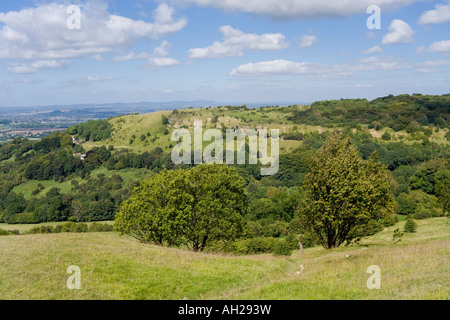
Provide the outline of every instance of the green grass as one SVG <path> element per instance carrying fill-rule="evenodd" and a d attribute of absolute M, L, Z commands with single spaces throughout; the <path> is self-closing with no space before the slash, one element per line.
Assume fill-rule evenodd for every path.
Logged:
<path fill-rule="evenodd" d="M 31 198 L 31 194 L 34 190 L 38 188 L 38 183 L 43 184 L 44 188 L 36 197 L 40 197 L 45 196 L 48 191 L 53 188 L 57 188 L 61 189 L 61 194 L 66 194 L 70 192 L 72 188 L 71 181 L 67 181 L 62 183 L 57 182 L 53 180 L 46 181 L 42 181 L 30 180 L 23 184 L 17 186 L 11 191 L 18 193 L 23 193 L 25 199 L 28 200 Z"/>
<path fill-rule="evenodd" d="M 99 174 L 103 174 L 107 177 L 111 177 L 116 174 L 121 176 L 124 182 L 124 186 L 129 186 L 131 182 L 136 181 L 141 181 L 139 180 L 150 178 L 152 174 L 149 170 L 133 168 L 128 168 L 120 170 L 109 170 L 103 166 L 91 172 L 91 177 L 98 177 Z"/>
<path fill-rule="evenodd" d="M 45 188 L 38 194 L 35 197 L 39 198 L 45 196 L 48 191 L 53 188 L 57 188 L 61 189 L 61 194 L 67 194 L 71 192 L 72 188 L 72 180 L 66 181 L 62 183 L 57 182 L 52 180 L 47 181 L 47 180 L 40 181 L 34 180 L 30 180 L 13 188 L 12 192 L 19 193 L 23 193 L 25 199 L 30 200 L 33 191 L 38 188 L 38 184 L 42 184 Z M 119 170 L 109 170 L 103 166 L 91 172 L 91 177 L 98 177 L 99 174 L 103 174 L 107 177 L 111 177 L 115 174 L 121 176 L 124 181 L 124 186 L 127 187 L 134 181 L 139 181 L 143 179 L 151 177 L 151 172 L 144 169 L 140 169 L 130 168 Z M 73 179 L 78 181 L 81 183 L 85 182 L 85 180 L 77 179 Z"/>
<path fill-rule="evenodd" d="M 120 237 L 115 233 L 62 234 L 11 236 L 0 237 L 0 299 L 252 299 L 450 299 L 449 286 L 450 223 L 446 217 L 418 221 L 417 233 L 404 236 L 402 241 L 396 245 L 391 241 L 394 228 L 402 228 L 403 221 L 364 241 L 365 246 L 344 247 L 327 251 L 319 247 L 305 249 L 304 256 L 296 252 L 290 257 L 275 257 L 271 255 L 247 256 L 242 257 L 196 253 L 183 250 L 142 244 L 128 237 Z M 71 264 L 81 267 L 81 290 L 68 290 L 66 286 L 67 277 L 66 270 Z M 381 290 L 370 290 L 365 286 L 369 276 L 365 270 L 371 265 L 378 265 L 381 269 Z"/>

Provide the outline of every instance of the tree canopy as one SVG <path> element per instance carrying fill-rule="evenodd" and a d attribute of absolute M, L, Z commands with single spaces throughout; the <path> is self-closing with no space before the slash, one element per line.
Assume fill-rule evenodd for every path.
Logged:
<path fill-rule="evenodd" d="M 187 170 L 165 170 L 155 175 L 150 179 L 142 181 L 135 189 L 130 198 L 123 203 L 120 211 L 116 216 L 115 229 L 123 234 L 128 234 L 145 243 L 154 243 L 160 245 L 186 245 L 194 251 L 203 251 L 211 240 L 234 240 L 244 233 L 244 223 L 243 218 L 247 212 L 247 196 L 245 190 L 245 182 L 235 170 L 223 165 L 208 165 L 204 164 Z"/>
<path fill-rule="evenodd" d="M 344 241 L 349 241 L 357 235 L 357 229 L 368 225 L 370 221 L 384 218 L 393 211 L 393 198 L 390 193 L 390 174 L 383 164 L 376 161 L 377 157 L 375 152 L 368 160 L 363 160 L 351 143 L 349 138 L 342 138 L 339 134 L 331 133 L 325 143 L 310 160 L 310 172 L 306 175 L 303 185 L 306 192 L 306 198 L 300 206 L 300 218 L 305 228 L 315 234 L 319 243 L 326 248 L 339 247 Z"/>

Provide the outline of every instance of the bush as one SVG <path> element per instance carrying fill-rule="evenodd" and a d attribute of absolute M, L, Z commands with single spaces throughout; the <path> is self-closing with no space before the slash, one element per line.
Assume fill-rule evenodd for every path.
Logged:
<path fill-rule="evenodd" d="M 265 237 L 278 237 L 287 235 L 287 231 L 289 226 L 289 224 L 281 221 L 275 221 L 274 223 L 263 226 L 261 230 L 261 235 Z"/>
<path fill-rule="evenodd" d="M 289 242 L 285 240 L 280 240 L 274 245 L 273 249 L 273 253 L 276 255 L 280 255 L 289 256 L 292 254 L 292 250 Z"/>
<path fill-rule="evenodd" d="M 268 238 L 256 237 L 258 238 L 254 238 L 247 240 L 247 253 L 249 254 L 253 254 L 266 253 L 271 251 L 273 247 L 274 243 L 274 239 L 272 238 Z"/>
<path fill-rule="evenodd" d="M 102 224 L 95 222 L 91 224 L 90 224 L 88 228 L 88 232 L 108 232 L 113 231 L 113 226 L 106 223 L 104 224 Z"/>
<path fill-rule="evenodd" d="M 409 233 L 415 233 L 417 229 L 417 225 L 415 221 L 411 218 L 408 218 L 406 221 L 404 228 L 404 232 Z"/>
<path fill-rule="evenodd" d="M 0 229 L 0 236 L 4 236 L 11 235 L 12 233 L 11 231 Z"/>
<path fill-rule="evenodd" d="M 61 227 L 61 232 L 65 232 L 69 233 L 76 232 L 76 223 L 72 222 L 66 222 L 68 223 L 64 223 Z"/>
<path fill-rule="evenodd" d="M 207 251 L 214 252 L 220 252 L 231 253 L 239 255 L 268 253 L 272 252 L 274 246 L 278 240 L 273 238 L 254 237 L 256 238 L 247 239 L 233 242 L 224 242 L 222 241 L 213 243 Z"/>
<path fill-rule="evenodd" d="M 314 247 L 314 246 L 318 245 L 314 235 L 309 233 L 304 233 L 299 236 L 299 242 L 301 242 L 304 248 Z"/>
<path fill-rule="evenodd" d="M 50 226 L 37 226 L 28 231 L 28 234 L 48 234 L 53 233 L 53 228 Z"/>
<path fill-rule="evenodd" d="M 83 223 L 77 223 L 75 229 L 76 230 L 73 232 L 79 233 L 83 233 L 88 232 L 88 228 L 87 224 Z"/>
<path fill-rule="evenodd" d="M 388 140 L 386 141 L 391 140 L 391 135 L 387 132 L 386 132 L 382 135 L 382 139 L 384 140 Z"/>

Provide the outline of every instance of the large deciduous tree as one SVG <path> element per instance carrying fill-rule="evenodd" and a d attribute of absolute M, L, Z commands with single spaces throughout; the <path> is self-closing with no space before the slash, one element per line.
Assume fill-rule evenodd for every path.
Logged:
<path fill-rule="evenodd" d="M 161 245 L 186 245 L 194 251 L 203 251 L 209 242 L 215 240 L 233 240 L 243 234 L 244 228 L 243 216 L 247 213 L 247 196 L 245 192 L 245 181 L 239 176 L 235 170 L 223 165 L 208 165 L 204 164 L 188 170 L 167 170 L 155 175 L 150 179 L 142 181 L 135 189 L 131 197 L 122 204 L 121 210 L 116 216 L 115 228 L 123 234 L 128 234 L 145 243 L 155 243 Z"/>
<path fill-rule="evenodd" d="M 385 218 L 393 212 L 394 206 L 393 198 L 390 193 L 391 189 L 390 183 L 391 179 L 389 171 L 378 161 L 376 152 L 368 160 L 364 160 L 358 155 L 358 151 L 353 147 L 349 138 L 342 138 L 341 134 L 331 133 L 325 143 L 310 160 L 309 172 L 305 178 L 303 185 L 306 192 L 306 198 L 300 206 L 299 217 L 305 229 L 314 233 L 321 244 L 326 248 L 332 248 L 340 246 L 344 241 L 349 241 L 356 236 L 356 231 L 367 226 L 370 221 Z"/>

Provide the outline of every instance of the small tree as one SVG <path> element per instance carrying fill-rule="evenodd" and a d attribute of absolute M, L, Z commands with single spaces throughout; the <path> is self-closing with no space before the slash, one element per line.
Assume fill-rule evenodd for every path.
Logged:
<path fill-rule="evenodd" d="M 391 134 L 390 136 L 389 132 L 386 132 L 382 135 L 382 139 L 385 140 L 391 140 Z"/>
<path fill-rule="evenodd" d="M 415 233 L 417 229 L 417 225 L 415 221 L 410 217 L 407 218 L 404 228 L 404 232 L 409 233 Z"/>
<path fill-rule="evenodd" d="M 327 137 L 325 144 L 310 160 L 310 170 L 305 179 L 303 185 L 306 192 L 306 198 L 300 206 L 300 219 L 305 229 L 315 234 L 319 243 L 326 248 L 338 247 L 345 241 L 349 241 L 356 237 L 358 228 L 367 226 L 370 221 L 384 218 L 392 213 L 394 205 L 393 198 L 390 193 L 390 173 L 383 165 L 376 161 L 378 156 L 374 154 L 366 162 L 358 155 L 358 151 L 352 146 L 349 138 L 343 139 L 339 134 L 333 133 Z"/>
<path fill-rule="evenodd" d="M 188 170 L 180 170 L 164 171 L 155 175 L 151 179 L 142 181 L 134 191 L 130 198 L 123 203 L 120 212 L 116 215 L 115 229 L 123 234 L 128 234 L 145 243 L 155 243 L 161 245 L 186 245 L 194 251 L 203 251 L 210 241 L 217 240 L 234 240 L 244 233 L 244 225 L 243 217 L 247 212 L 247 196 L 245 192 L 245 182 L 234 169 L 229 168 L 225 165 L 208 165 L 204 164 Z"/>

